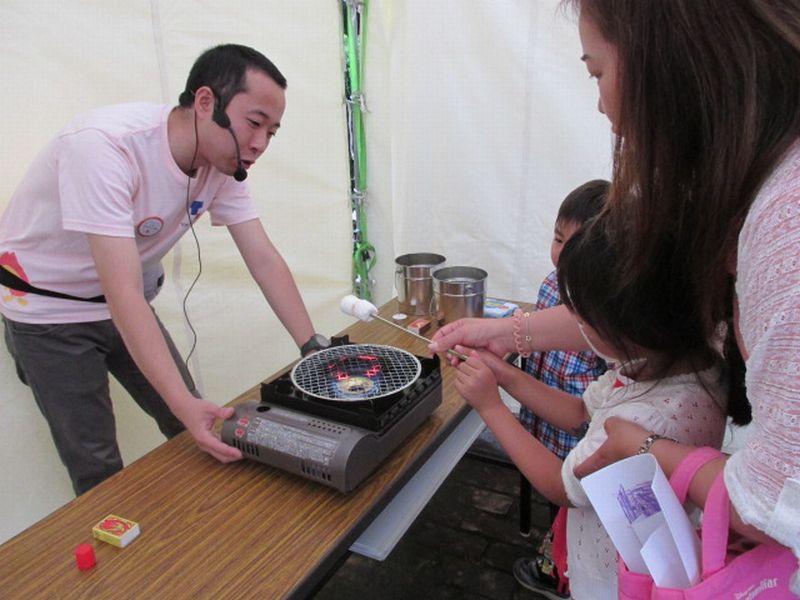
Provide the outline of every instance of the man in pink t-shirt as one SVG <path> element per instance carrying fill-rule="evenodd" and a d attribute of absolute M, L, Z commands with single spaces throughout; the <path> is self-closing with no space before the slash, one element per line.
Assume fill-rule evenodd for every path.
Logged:
<path fill-rule="evenodd" d="M 0 307 L 5 327 L 5 338 L 21 379 L 30 386 L 79 495 L 122 468 L 108 389 L 109 371 L 119 380 L 168 437 L 187 429 L 201 448 L 224 463 L 242 458 L 240 451 L 221 442 L 211 431 L 216 419 L 229 418 L 234 410 L 197 397 L 190 375 L 150 305 L 163 281 L 162 258 L 206 210 L 214 225 L 226 225 L 254 279 L 303 354 L 324 347 L 328 340 L 316 334 L 292 275 L 261 224 L 246 181 L 247 171 L 265 150 L 278 129 L 285 109 L 286 79 L 266 57 L 251 48 L 230 44 L 206 50 L 194 64 L 177 107 L 137 104 L 104 107 L 77 117 L 42 151 L 20 183 L 0 221 Z"/>

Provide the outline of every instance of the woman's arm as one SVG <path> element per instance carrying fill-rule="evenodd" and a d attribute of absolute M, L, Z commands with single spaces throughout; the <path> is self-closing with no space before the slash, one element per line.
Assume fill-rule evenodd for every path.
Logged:
<path fill-rule="evenodd" d="M 636 455 L 651 432 L 632 422 L 616 417 L 610 417 L 604 424 L 608 438 L 594 454 L 575 468 L 574 473 L 579 478 L 583 477 L 619 460 Z M 668 440 L 658 440 L 651 446 L 650 451 L 656 458 L 668 478 L 681 462 L 695 448 Z M 712 484 L 725 465 L 726 459 L 722 458 L 710 462 L 699 471 L 692 482 L 689 491 L 689 497 L 693 503 L 701 507 L 705 505 L 705 501 Z M 771 543 L 776 542 L 761 530 L 743 523 L 734 506 L 731 504 L 731 528 L 738 533 L 756 542 Z"/>
<path fill-rule="evenodd" d="M 474 348 L 484 348 L 501 357 L 510 352 L 518 351 L 514 336 L 514 317 L 499 319 L 488 318 L 480 319 L 463 319 L 444 326 L 436 332 L 429 347 L 434 352 L 443 352 L 458 345 L 468 346 Z M 590 350 L 579 331 L 574 317 L 564 305 L 532 312 L 528 316 L 522 318 L 523 335 L 530 335 L 532 341 L 522 350 L 529 351 L 566 350 L 583 351 Z M 450 359 L 452 365 L 456 359 Z"/>

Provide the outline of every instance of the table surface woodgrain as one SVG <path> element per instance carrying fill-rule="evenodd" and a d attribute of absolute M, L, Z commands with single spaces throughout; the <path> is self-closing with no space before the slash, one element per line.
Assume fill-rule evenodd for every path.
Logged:
<path fill-rule="evenodd" d="M 0 546 L 0 596 L 7 598 L 238 598 L 305 597 L 338 562 L 369 523 L 468 411 L 453 385 L 453 369 L 443 364 L 443 401 L 440 407 L 354 491 L 347 494 L 246 459 L 226 466 L 199 450 L 186 432 L 162 444 L 102 484 L 74 500 Z M 345 330 L 353 343 L 385 344 L 402 348 L 421 356 L 431 356 L 424 343 L 376 320 L 366 323 L 356 322 Z M 124 550 L 92 539 L 91 527 L 109 513 L 139 522 L 141 535 Z M 92 543 L 98 560 L 95 568 L 81 573 L 74 564 L 74 548 L 80 543 Z M 233 400 L 231 404 L 259 398 L 259 384 Z M 397 311 L 396 299 L 381 307 L 381 315 L 389 317 Z"/>

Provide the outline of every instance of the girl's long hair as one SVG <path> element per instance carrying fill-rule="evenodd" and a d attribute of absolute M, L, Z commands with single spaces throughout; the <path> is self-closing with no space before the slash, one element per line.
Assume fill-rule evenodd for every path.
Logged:
<path fill-rule="evenodd" d="M 624 249 L 611 240 L 609 233 L 609 213 L 601 213 L 572 236 L 562 248 L 557 269 L 558 284 L 562 300 L 569 309 L 598 333 L 602 339 L 621 352 L 621 360 L 633 360 L 641 348 L 656 352 L 652 355 L 655 379 L 664 376 L 677 361 L 687 360 L 692 372 L 700 372 L 710 357 L 725 358 L 728 389 L 727 413 L 736 424 L 743 425 L 751 421 L 751 412 L 744 385 L 745 366 L 736 343 L 732 322 L 727 322 L 724 339 L 712 338 L 704 329 L 682 315 L 682 304 L 688 302 L 684 289 L 673 287 L 667 277 L 639 279 L 625 286 L 609 285 Z M 715 342 L 718 347 L 716 352 L 712 346 Z M 732 277 L 727 281 L 732 287 Z"/>

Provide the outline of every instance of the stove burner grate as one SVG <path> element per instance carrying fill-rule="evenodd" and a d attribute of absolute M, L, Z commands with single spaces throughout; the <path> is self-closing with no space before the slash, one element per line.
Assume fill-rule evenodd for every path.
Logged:
<path fill-rule="evenodd" d="M 302 359 L 292 370 L 291 379 L 295 386 L 302 392 L 318 399 L 348 402 L 370 400 L 385 397 L 405 389 L 415 382 L 421 373 L 421 365 L 417 357 L 401 349 L 382 345 L 360 344 L 347 344 L 322 350 Z"/>

